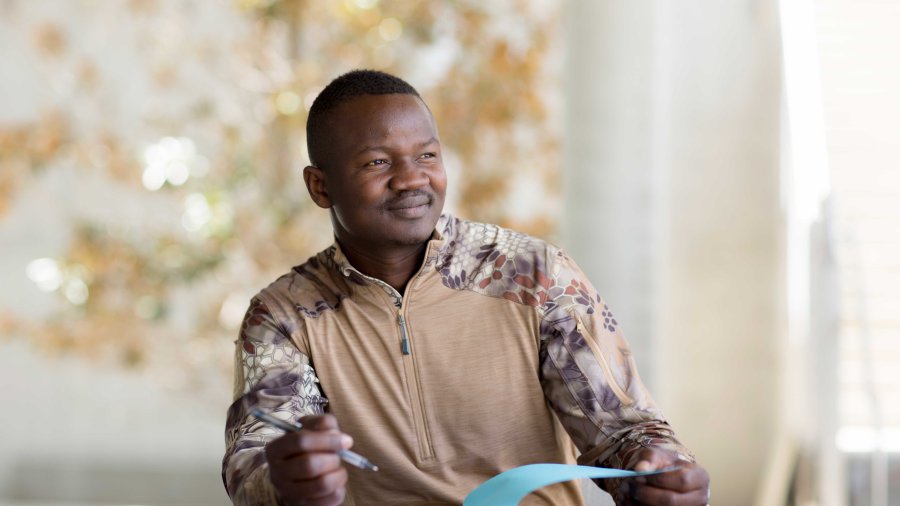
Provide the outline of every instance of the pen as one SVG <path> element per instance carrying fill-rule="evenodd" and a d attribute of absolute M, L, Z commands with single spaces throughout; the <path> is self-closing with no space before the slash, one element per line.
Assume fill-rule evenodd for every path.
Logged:
<path fill-rule="evenodd" d="M 288 432 L 296 432 L 302 429 L 302 424 L 285 421 L 263 412 L 259 408 L 255 408 L 250 412 L 253 416 L 270 425 Z M 370 462 L 368 459 L 354 452 L 347 450 L 340 450 L 338 453 L 342 460 L 361 469 L 366 469 L 374 471 L 378 471 L 378 467 Z"/>

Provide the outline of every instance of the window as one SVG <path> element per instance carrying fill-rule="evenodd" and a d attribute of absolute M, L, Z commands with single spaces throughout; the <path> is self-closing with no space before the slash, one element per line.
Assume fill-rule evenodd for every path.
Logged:
<path fill-rule="evenodd" d="M 900 2 L 881 0 L 818 0 L 815 4 L 817 42 L 827 156 L 834 203 L 833 219 L 841 309 L 838 354 L 838 449 L 846 455 L 847 488 L 851 504 L 900 504 L 900 429 Z M 888 490 L 888 483 L 894 483 L 895 490 Z"/>

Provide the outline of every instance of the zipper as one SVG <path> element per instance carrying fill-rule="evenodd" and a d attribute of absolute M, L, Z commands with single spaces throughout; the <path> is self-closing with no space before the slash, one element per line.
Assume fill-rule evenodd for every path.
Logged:
<path fill-rule="evenodd" d="M 398 313 L 398 323 L 400 328 L 401 336 L 401 351 L 403 355 L 410 355 L 409 343 L 406 325 L 405 321 L 402 315 L 402 313 Z"/>
<path fill-rule="evenodd" d="M 419 459 L 424 462 L 434 460 L 435 454 L 428 427 L 424 400 L 416 362 L 411 349 L 410 335 L 404 313 L 406 302 L 412 290 L 414 281 L 418 279 L 426 269 L 427 260 L 431 255 L 432 244 L 428 244 L 425 255 L 425 260 L 419 270 L 408 282 L 405 295 L 400 295 L 400 305 L 397 312 L 397 324 L 399 328 L 401 359 L 406 380 L 407 395 L 412 412 L 414 429 L 419 449 Z M 375 278 L 369 278 L 374 282 L 396 291 L 384 282 Z"/>
<path fill-rule="evenodd" d="M 622 403 L 626 406 L 630 406 L 634 401 L 617 382 L 613 374 L 610 366 L 606 358 L 595 341 L 593 335 L 588 332 L 581 318 L 578 314 L 573 312 L 573 315 L 576 321 L 576 327 L 579 332 L 595 356 L 596 356 L 610 387 Z"/>
<path fill-rule="evenodd" d="M 403 356 L 402 360 L 407 379 L 407 387 L 419 451 L 419 455 L 422 461 L 432 460 L 435 456 L 427 424 L 425 413 L 425 407 L 415 358 L 411 353 L 408 328 L 400 308 L 397 319 L 401 337 L 401 351 Z"/>

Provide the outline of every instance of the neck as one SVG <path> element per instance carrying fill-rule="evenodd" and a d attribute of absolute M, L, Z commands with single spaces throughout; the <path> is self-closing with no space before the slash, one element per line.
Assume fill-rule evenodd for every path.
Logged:
<path fill-rule="evenodd" d="M 406 286 L 422 264 L 427 247 L 427 241 L 417 245 L 393 248 L 388 251 L 380 251 L 374 252 L 366 248 L 360 248 L 337 239 L 342 251 L 352 266 L 365 275 L 382 280 L 403 294 Z"/>

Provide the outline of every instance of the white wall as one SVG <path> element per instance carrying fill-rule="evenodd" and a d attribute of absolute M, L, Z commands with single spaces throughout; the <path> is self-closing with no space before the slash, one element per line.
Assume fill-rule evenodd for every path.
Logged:
<path fill-rule="evenodd" d="M 3 407 L 0 446 L 0 503 L 33 502 L 160 504 L 223 504 L 228 500 L 221 482 L 219 464 L 224 447 L 223 410 L 208 399 L 193 399 L 167 391 L 137 375 L 93 367 L 83 361 L 49 357 L 23 342 L 4 343 L 0 349 L 0 402 Z"/>

